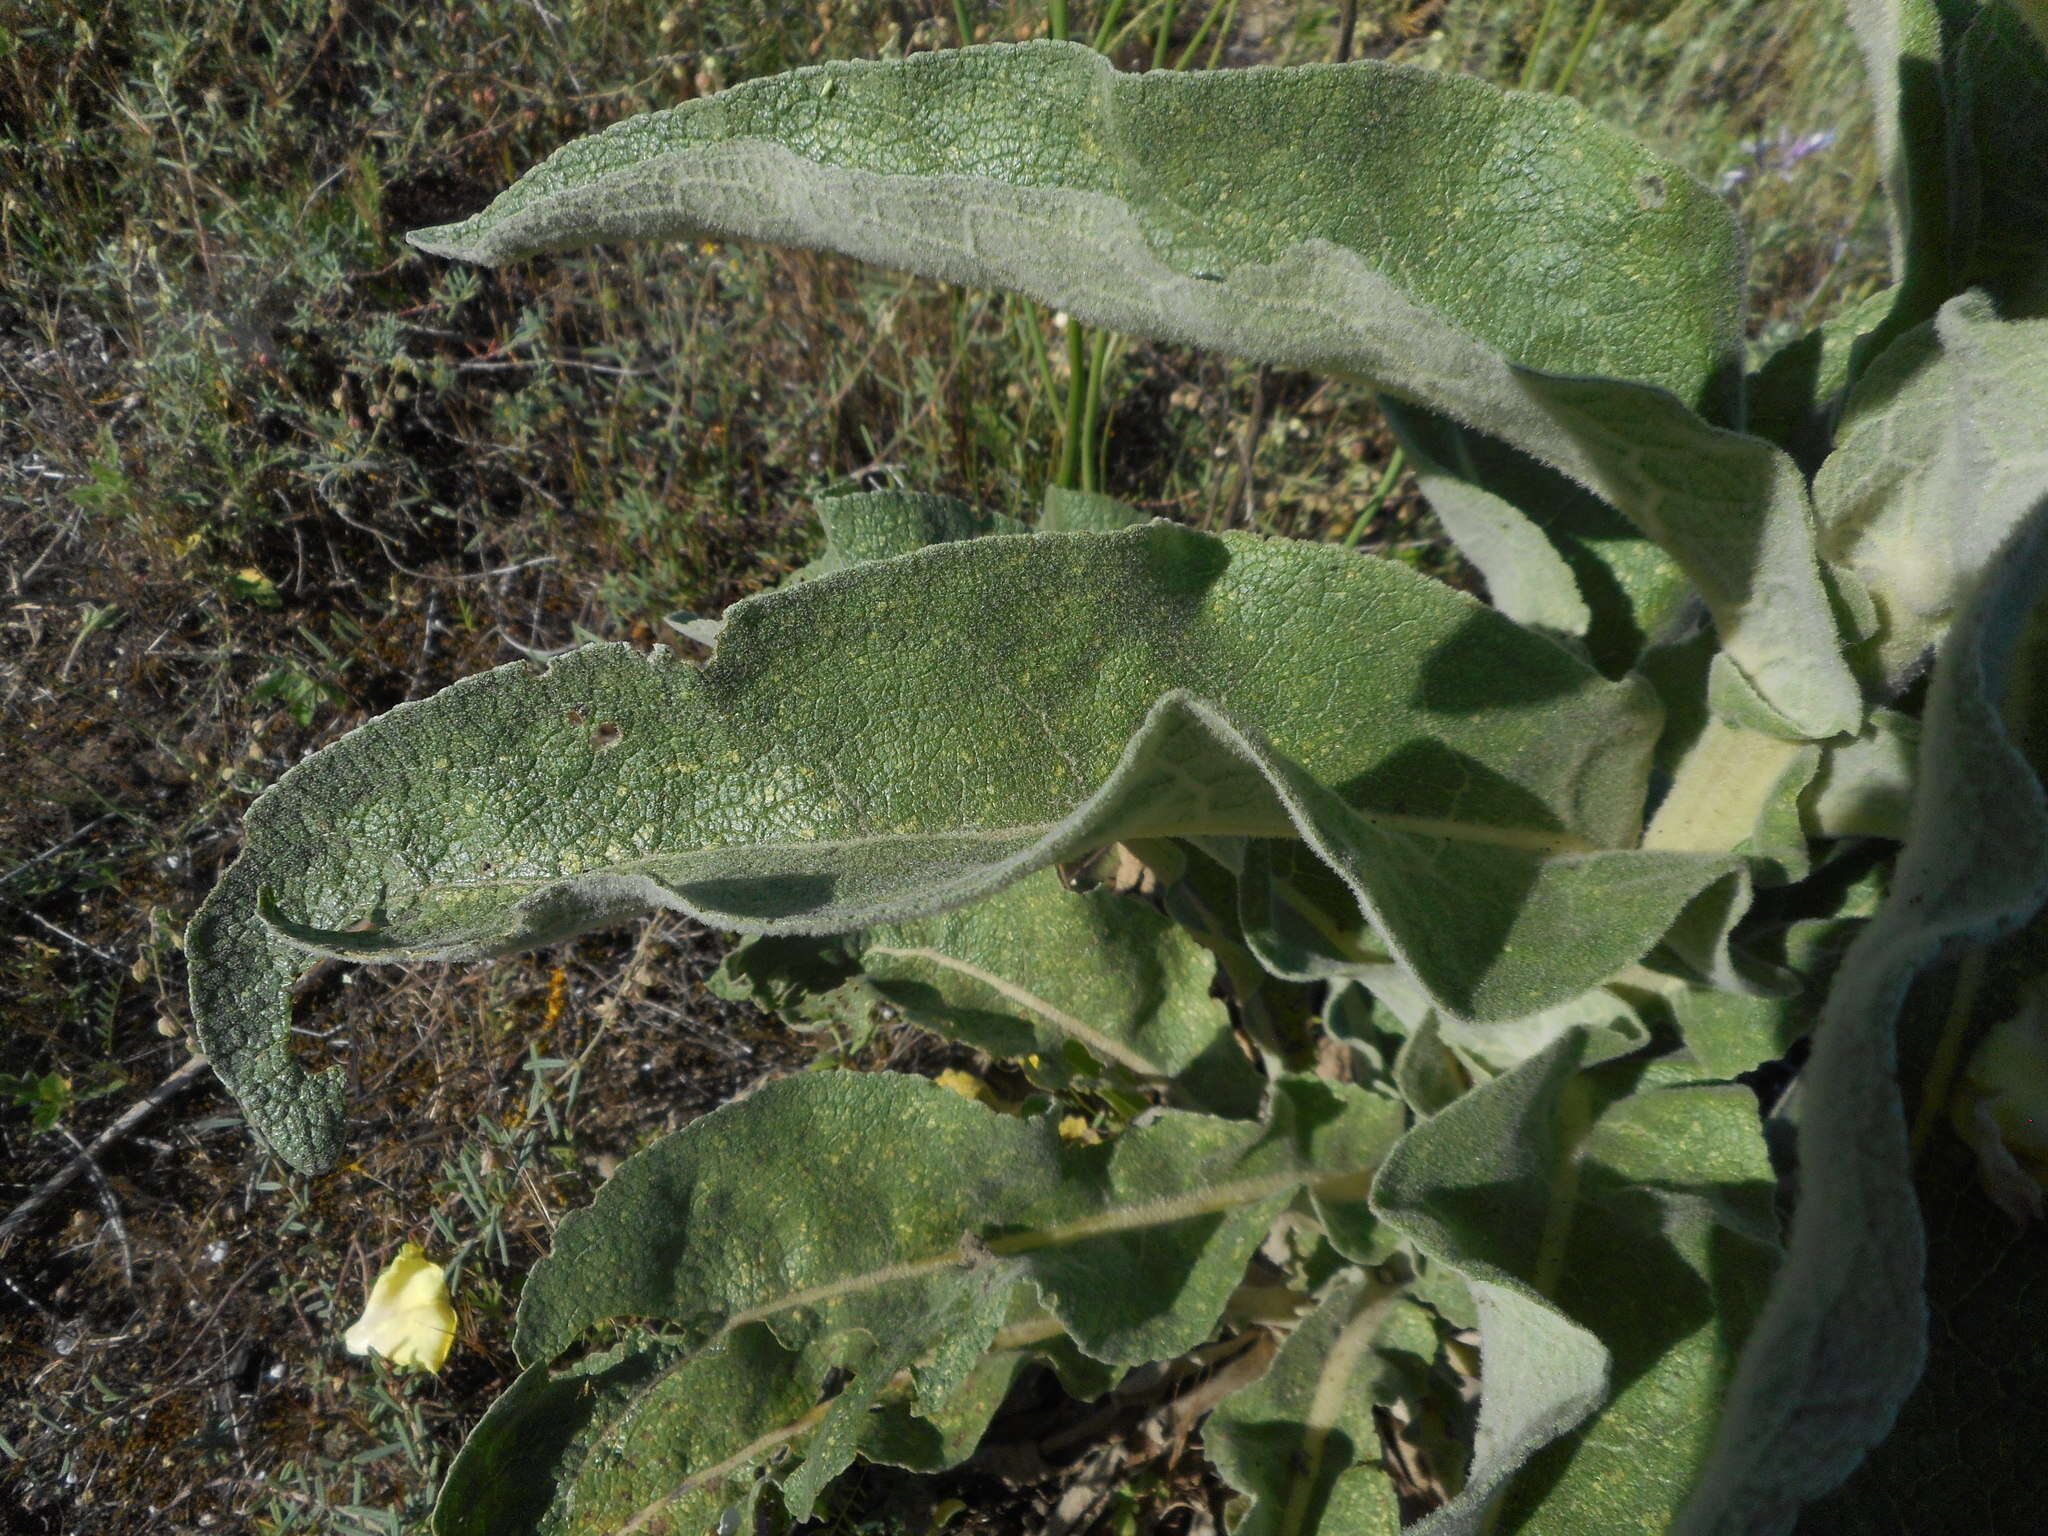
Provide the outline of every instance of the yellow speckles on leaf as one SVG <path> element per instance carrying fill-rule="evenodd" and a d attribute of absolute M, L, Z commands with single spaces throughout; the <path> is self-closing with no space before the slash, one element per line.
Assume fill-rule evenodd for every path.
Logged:
<path fill-rule="evenodd" d="M 448 1296 L 443 1266 L 429 1263 L 419 1245 L 408 1241 L 373 1283 L 363 1315 L 344 1335 L 344 1343 L 350 1354 L 375 1354 L 398 1366 L 418 1367 L 437 1373 L 452 1347 L 457 1317 Z"/>

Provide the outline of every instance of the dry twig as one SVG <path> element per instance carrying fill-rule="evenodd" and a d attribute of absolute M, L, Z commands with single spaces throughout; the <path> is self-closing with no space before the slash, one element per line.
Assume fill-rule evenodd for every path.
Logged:
<path fill-rule="evenodd" d="M 203 1074 L 209 1066 L 205 1058 L 195 1054 L 96 1136 L 90 1144 L 79 1146 L 73 1157 L 0 1222 L 0 1244 L 4 1244 L 25 1223 L 90 1167 L 96 1171 L 95 1156 L 130 1132 L 146 1118 Z"/>

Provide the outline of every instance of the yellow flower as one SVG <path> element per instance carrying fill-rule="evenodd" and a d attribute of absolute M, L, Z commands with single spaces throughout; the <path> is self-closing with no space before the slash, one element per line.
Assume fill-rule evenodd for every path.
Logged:
<path fill-rule="evenodd" d="M 456 1328 L 456 1315 L 448 1296 L 443 1266 L 428 1263 L 419 1245 L 408 1241 L 373 1283 L 363 1316 L 344 1334 L 345 1347 L 353 1354 L 375 1353 L 397 1366 L 417 1366 L 436 1373 L 449 1354 Z"/>

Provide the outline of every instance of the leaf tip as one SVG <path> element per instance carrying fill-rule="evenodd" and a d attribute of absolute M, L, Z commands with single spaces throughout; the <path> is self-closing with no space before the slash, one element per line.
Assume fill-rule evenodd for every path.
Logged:
<path fill-rule="evenodd" d="M 474 238 L 471 229 L 474 218 L 448 224 L 426 227 L 410 231 L 404 237 L 407 243 L 426 254 L 488 266 L 497 264 L 483 242 Z"/>

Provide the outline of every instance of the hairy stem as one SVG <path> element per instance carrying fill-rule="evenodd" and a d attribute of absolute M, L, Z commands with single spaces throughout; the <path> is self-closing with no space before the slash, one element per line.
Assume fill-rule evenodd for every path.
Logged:
<path fill-rule="evenodd" d="M 1809 744 L 1784 740 L 1711 718 L 1679 767 L 1670 790 L 1643 836 L 1641 847 L 1668 851 L 1719 852 L 1732 850 L 1753 834 L 1760 818 L 1783 776 Z"/>

